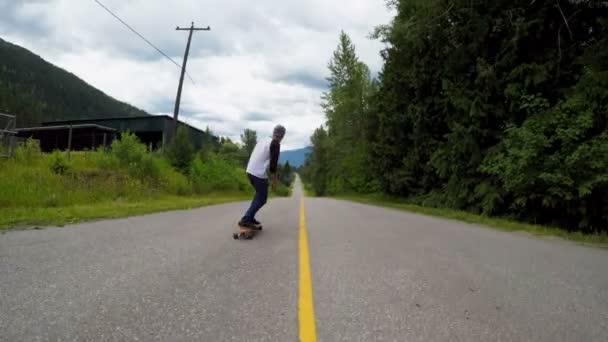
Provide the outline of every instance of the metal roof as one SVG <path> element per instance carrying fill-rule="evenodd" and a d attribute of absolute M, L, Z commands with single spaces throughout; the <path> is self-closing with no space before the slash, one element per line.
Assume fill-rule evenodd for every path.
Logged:
<path fill-rule="evenodd" d="M 141 116 L 132 116 L 114 117 L 88 118 L 74 119 L 58 120 L 43 122 L 43 123 L 66 122 L 70 122 L 89 121 L 94 120 L 98 121 L 105 120 L 119 120 L 142 119 L 148 119 L 163 118 L 170 119 L 172 120 L 173 118 L 167 115 L 147 115 Z"/>
<path fill-rule="evenodd" d="M 58 130 L 71 129 L 69 128 L 76 129 L 80 129 L 93 128 L 101 130 L 113 132 L 117 132 L 117 130 L 113 128 L 108 127 L 95 124 L 82 124 L 78 125 L 67 125 L 45 126 L 40 127 L 18 128 L 14 130 L 17 132 L 42 131 L 49 130 Z"/>
<path fill-rule="evenodd" d="M 62 120 L 42 122 L 41 125 L 52 124 L 64 124 L 72 122 L 78 122 L 101 121 L 118 121 L 135 120 L 142 119 L 151 120 L 149 119 L 156 120 L 161 119 L 165 120 L 169 120 L 173 121 L 173 117 L 168 115 L 147 115 L 143 116 L 138 116 L 113 117 L 97 118 L 89 118 L 69 120 Z M 205 133 L 205 131 L 195 127 L 178 119 L 178 123 L 185 125 L 201 133 Z"/>

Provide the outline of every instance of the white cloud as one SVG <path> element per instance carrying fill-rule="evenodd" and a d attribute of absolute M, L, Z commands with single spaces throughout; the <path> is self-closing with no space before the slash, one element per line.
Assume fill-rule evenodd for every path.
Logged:
<path fill-rule="evenodd" d="M 382 62 L 378 54 L 383 45 L 366 37 L 376 25 L 388 23 L 390 16 L 382 0 L 300 1 L 260 0 L 253 2 L 241 0 L 183 0 L 174 2 L 142 0 L 103 0 L 101 1 L 180 64 L 188 33 L 175 31 L 175 25 L 186 26 L 193 20 L 197 26 L 211 26 L 211 31 L 195 32 L 187 71 L 197 82 L 196 87 L 185 78 L 180 119 L 203 129 L 208 125 L 216 133 L 237 139 L 244 128 L 257 129 L 259 135 L 268 135 L 276 122 L 285 125 L 288 131 L 283 148 L 297 148 L 308 144 L 310 133 L 324 122 L 324 115 L 319 105 L 328 60 L 336 46 L 339 32 L 343 29 L 352 39 L 362 60 L 376 73 Z M 161 56 L 91 0 L 27 0 L 16 4 L 10 0 L 0 0 L 0 35 L 6 39 L 29 49 L 49 61 L 66 69 L 115 98 L 132 104 L 152 113 L 172 114 L 180 70 Z"/>

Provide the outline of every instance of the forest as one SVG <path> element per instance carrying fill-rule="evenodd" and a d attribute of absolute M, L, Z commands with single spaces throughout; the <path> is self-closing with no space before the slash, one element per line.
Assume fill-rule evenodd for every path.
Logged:
<path fill-rule="evenodd" d="M 383 65 L 376 78 L 357 55 L 354 44 L 343 31 L 328 66 L 328 88 L 322 98 L 326 121 L 310 138 L 313 148 L 300 172 L 304 181 L 320 196 L 349 193 L 374 194 L 400 198 L 424 206 L 453 209 L 536 224 L 550 225 L 585 233 L 608 232 L 608 1 L 522 0 L 474 1 L 466 0 L 391 0 L 386 2 L 396 14 L 390 23 L 373 28 L 371 38 L 380 40 L 386 46 L 381 52 Z"/>

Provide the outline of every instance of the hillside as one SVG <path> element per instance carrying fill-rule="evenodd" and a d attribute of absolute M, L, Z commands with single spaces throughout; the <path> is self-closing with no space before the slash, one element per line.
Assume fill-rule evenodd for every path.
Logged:
<path fill-rule="evenodd" d="M 284 163 L 289 160 L 289 164 L 296 167 L 303 165 L 306 158 L 306 155 L 312 151 L 312 147 L 306 147 L 301 149 L 282 151 L 281 150 L 279 163 Z"/>
<path fill-rule="evenodd" d="M 135 116 L 147 115 L 147 113 L 132 106 L 114 99 L 88 84 L 73 74 L 47 62 L 40 57 L 21 47 L 10 43 L 0 38 L 0 112 L 16 114 L 18 127 L 36 126 L 44 121 L 78 119 L 98 117 Z"/>

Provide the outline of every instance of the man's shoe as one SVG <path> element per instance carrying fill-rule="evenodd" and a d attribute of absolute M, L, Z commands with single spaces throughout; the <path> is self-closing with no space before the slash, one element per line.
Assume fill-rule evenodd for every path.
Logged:
<path fill-rule="evenodd" d="M 255 219 L 253 219 L 252 222 L 255 226 L 255 229 L 260 230 L 262 229 L 262 226 L 260 222 Z"/>
<path fill-rule="evenodd" d="M 248 228 L 253 229 L 257 229 L 256 225 L 252 222 L 247 222 L 239 221 L 238 224 L 239 226 Z"/>

